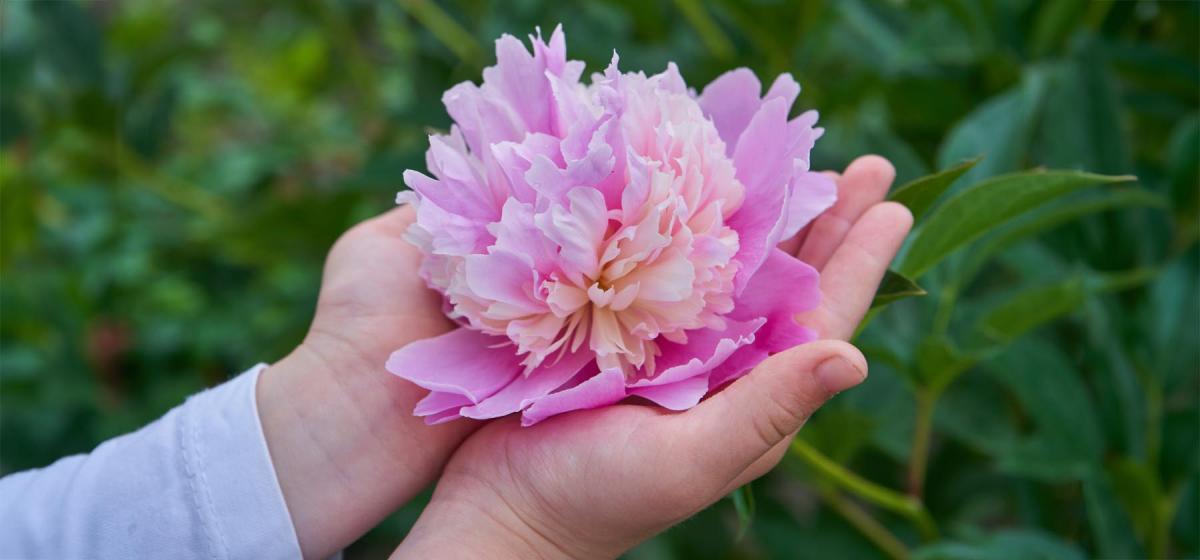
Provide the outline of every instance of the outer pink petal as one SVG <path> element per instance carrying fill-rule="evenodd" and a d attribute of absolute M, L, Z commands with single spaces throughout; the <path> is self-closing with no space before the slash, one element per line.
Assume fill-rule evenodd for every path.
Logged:
<path fill-rule="evenodd" d="M 459 413 L 465 417 L 479 419 L 497 418 L 524 409 L 534 401 L 561 387 L 573 378 L 594 356 L 586 350 L 564 356 L 556 363 L 539 367 L 526 375 L 518 376 L 505 387 L 476 405 L 463 408 Z"/>
<path fill-rule="evenodd" d="M 530 426 L 552 416 L 576 410 L 596 408 L 616 403 L 626 396 L 624 373 L 619 370 L 605 370 L 577 385 L 571 388 L 536 399 L 522 414 L 522 426 Z"/>
<path fill-rule="evenodd" d="M 821 173 L 808 171 L 794 175 L 789 189 L 786 210 L 780 222 L 780 232 L 775 236 L 780 240 L 791 238 L 820 214 L 832 206 L 837 201 L 837 187 L 835 181 Z"/>
<path fill-rule="evenodd" d="M 728 225 L 739 233 L 739 249 L 736 258 L 741 264 L 734 281 L 735 293 L 740 293 L 766 257 L 767 253 L 779 241 L 775 237 L 781 228 L 776 227 L 783 213 L 787 185 L 794 163 L 787 156 L 787 109 L 784 100 L 778 98 L 765 103 L 742 134 L 734 156 L 737 177 L 745 186 L 745 199 L 740 209 L 728 220 Z"/>
<path fill-rule="evenodd" d="M 459 394 L 476 403 L 491 395 L 512 380 L 521 371 L 520 360 L 507 338 L 487 335 L 468 329 L 460 328 L 437 337 L 413 342 L 392 353 L 385 366 L 388 371 L 417 385 L 432 391 Z"/>
<path fill-rule="evenodd" d="M 755 333 L 767 322 L 765 318 L 759 317 L 743 321 L 735 320 L 727 320 L 725 330 L 707 329 L 688 331 L 688 342 L 684 344 L 665 342 L 660 344 L 661 356 L 656 360 L 660 373 L 652 378 L 639 380 L 630 385 L 634 388 L 666 385 L 704 374 L 730 356 L 736 349 L 751 343 L 755 340 Z"/>
<path fill-rule="evenodd" d="M 772 249 L 763 265 L 736 301 L 730 318 L 764 317 L 768 320 L 756 334 L 754 342 L 740 348 L 709 373 L 709 386 L 714 388 L 743 375 L 768 356 L 815 339 L 818 334 L 796 323 L 795 315 L 814 308 L 820 303 L 819 275 L 815 269 L 779 249 Z"/>
<path fill-rule="evenodd" d="M 732 155 L 741 135 L 761 106 L 760 96 L 761 84 L 752 71 L 746 68 L 740 68 L 725 73 L 706 86 L 697 101 L 706 115 L 712 118 L 719 135 L 725 141 L 727 154 Z"/>
<path fill-rule="evenodd" d="M 416 404 L 412 413 L 417 416 L 425 416 L 436 415 L 448 411 L 452 411 L 458 414 L 458 409 L 473 404 L 469 398 L 461 394 L 440 392 L 435 391 L 430 393 Z"/>
<path fill-rule="evenodd" d="M 670 384 L 642 387 L 628 390 L 630 395 L 642 397 L 670 410 L 686 410 L 696 405 L 709 390 L 708 373 L 699 375 Z"/>

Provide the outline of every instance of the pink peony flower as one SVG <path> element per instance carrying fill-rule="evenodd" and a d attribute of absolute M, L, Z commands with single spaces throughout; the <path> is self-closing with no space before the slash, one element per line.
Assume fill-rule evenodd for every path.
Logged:
<path fill-rule="evenodd" d="M 661 74 L 619 73 L 616 53 L 607 71 L 582 84 L 583 62 L 566 60 L 564 33 L 559 26 L 546 44 L 539 34 L 531 38 L 533 53 L 508 34 L 496 42 L 497 64 L 484 70 L 481 87 L 467 81 L 449 89 L 442 99 L 455 123 L 448 135 L 431 135 L 426 165 L 435 179 L 410 169 L 403 176 L 411 190 L 399 193 L 398 202 L 416 205 L 417 219 L 405 236 L 425 254 L 420 273 L 429 286 L 445 296 L 446 313 L 462 327 L 441 336 L 412 343 L 394 352 L 386 364 L 388 371 L 431 391 L 414 409 L 431 424 L 462 417 L 485 419 L 521 412 L 525 426 L 567 411 L 608 405 L 636 396 L 677 411 L 694 406 L 706 393 L 743 374 L 771 354 L 814 339 L 813 333 L 794 322 L 795 314 L 815 307 L 819 299 L 817 271 L 775 247 L 835 202 L 834 182 L 809 169 L 809 153 L 822 130 L 813 111 L 788 119 L 789 110 L 801 87 L 787 74 L 779 76 L 761 99 L 759 82 L 748 68 L 727 72 L 695 96 L 671 63 Z"/>

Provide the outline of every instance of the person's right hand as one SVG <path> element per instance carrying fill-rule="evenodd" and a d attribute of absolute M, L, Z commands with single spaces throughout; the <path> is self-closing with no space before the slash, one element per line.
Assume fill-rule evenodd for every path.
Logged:
<path fill-rule="evenodd" d="M 822 303 L 800 320 L 823 338 L 777 354 L 760 363 L 752 372 L 688 411 L 673 414 L 657 407 L 623 404 L 559 415 L 531 427 L 522 427 L 516 417 L 501 418 L 481 428 L 462 445 L 446 467 L 431 502 L 393 558 L 613 558 L 638 542 L 682 520 L 771 469 L 785 453 L 792 437 L 812 412 L 834 394 L 857 384 L 866 376 L 866 361 L 848 341 L 867 310 L 878 285 L 913 221 L 910 212 L 898 203 L 881 202 L 895 174 L 890 164 L 879 156 L 856 159 L 839 179 L 839 201 L 803 233 L 780 247 L 821 270 Z"/>
<path fill-rule="evenodd" d="M 434 480 L 450 453 L 480 423 L 462 421 L 430 427 L 412 413 L 414 405 L 427 391 L 387 373 L 383 366 L 390 352 L 414 340 L 436 336 L 454 327 L 441 310 L 441 297 L 427 288 L 417 274 L 421 253 L 400 237 L 414 218 L 414 208 L 405 205 L 353 227 L 340 238 L 327 257 L 319 300 L 309 333 L 299 348 L 261 374 L 257 390 L 259 414 L 277 476 L 305 558 L 324 558 L 346 547 Z"/>

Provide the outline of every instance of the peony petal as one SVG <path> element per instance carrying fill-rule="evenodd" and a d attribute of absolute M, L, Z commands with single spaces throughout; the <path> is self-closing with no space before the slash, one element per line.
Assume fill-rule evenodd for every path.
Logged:
<path fill-rule="evenodd" d="M 507 338 L 492 336 L 464 328 L 460 328 L 437 337 L 415 341 L 392 353 L 385 366 L 389 372 L 428 390 L 461 395 L 476 403 L 493 394 L 520 373 L 520 360 Z"/>
<path fill-rule="evenodd" d="M 837 199 L 837 186 L 834 180 L 819 172 L 804 172 L 794 175 L 789 189 L 786 210 L 780 224 L 781 231 L 774 236 L 781 240 L 791 238 L 818 216 L 833 205 Z"/>
<path fill-rule="evenodd" d="M 590 409 L 617 403 L 626 396 L 624 375 L 620 370 L 610 369 L 602 372 L 573 387 L 533 400 L 532 404 L 522 413 L 522 426 L 530 426 L 552 416 L 576 410 Z"/>
<path fill-rule="evenodd" d="M 660 372 L 653 378 L 639 380 L 629 385 L 634 388 L 656 386 L 670 384 L 706 373 L 724 361 L 737 349 L 755 341 L 755 333 L 767 322 L 765 318 L 760 317 L 744 321 L 727 320 L 725 330 L 709 329 L 699 329 L 688 332 L 687 342 L 683 344 L 664 342 L 659 345 L 662 354 L 656 359 Z"/>
<path fill-rule="evenodd" d="M 796 314 L 816 308 L 820 301 L 819 275 L 815 269 L 781 250 L 773 248 L 762 266 L 736 300 L 734 310 L 729 314 L 730 319 L 766 318 L 766 322 L 756 333 L 753 343 L 740 348 L 709 373 L 710 388 L 715 388 L 746 373 L 770 355 L 816 339 L 817 333 L 798 324 L 795 319 Z"/>
<path fill-rule="evenodd" d="M 705 114 L 711 118 L 726 146 L 727 154 L 732 155 L 739 140 L 747 126 L 762 104 L 760 100 L 761 84 L 753 72 L 747 68 L 739 68 L 723 74 L 706 86 L 697 101 Z"/>
<path fill-rule="evenodd" d="M 448 411 L 452 411 L 457 414 L 460 408 L 473 404 L 470 399 L 462 394 L 433 391 L 417 403 L 414 408 L 413 414 L 417 416 L 426 416 L 437 415 Z"/>
<path fill-rule="evenodd" d="M 499 417 L 522 410 L 534 401 L 561 387 L 575 376 L 593 357 L 590 352 L 582 351 L 565 355 L 555 363 L 539 367 L 525 375 L 519 376 L 502 389 L 476 405 L 463 408 L 459 413 L 465 417 L 479 419 L 486 419 Z"/>
<path fill-rule="evenodd" d="M 788 183 L 793 169 L 793 161 L 789 158 L 787 108 L 783 99 L 776 98 L 764 103 L 743 133 L 734 154 L 734 163 L 738 178 L 745 187 L 745 199 L 741 207 L 729 220 L 728 224 L 739 233 L 739 250 L 736 258 L 742 265 L 735 278 L 735 293 L 740 293 L 766 257 L 769 250 L 777 244 L 783 228 L 777 227 L 783 215 Z"/>
<path fill-rule="evenodd" d="M 708 374 L 706 373 L 668 384 L 634 388 L 628 391 L 630 395 L 643 397 L 665 408 L 676 411 L 689 409 L 697 404 L 707 392 L 709 388 Z"/>

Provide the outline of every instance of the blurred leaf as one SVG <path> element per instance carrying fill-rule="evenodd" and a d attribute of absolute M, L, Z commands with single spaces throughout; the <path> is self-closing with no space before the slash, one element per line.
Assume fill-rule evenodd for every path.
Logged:
<path fill-rule="evenodd" d="M 917 352 L 917 367 L 920 383 L 931 390 L 934 395 L 938 395 L 955 379 L 975 364 L 979 358 L 975 356 L 962 354 L 946 336 L 929 335 L 921 342 Z"/>
<path fill-rule="evenodd" d="M 1127 128 L 1121 118 L 1119 102 L 1113 81 L 1107 70 L 1106 63 L 1089 44 L 1069 61 L 1050 68 L 1044 108 L 1031 155 L 1034 163 L 1053 168 L 1086 169 L 1093 172 L 1109 174 L 1129 173 L 1133 171 L 1129 153 Z M 1071 4 L 1068 2 L 1046 3 L 1048 5 Z"/>
<path fill-rule="evenodd" d="M 898 271 L 910 278 L 918 278 L 953 251 L 981 236 L 990 229 L 1060 196 L 1096 185 L 1133 180 L 1127 176 L 1112 177 L 1072 171 L 1032 171 L 1001 176 L 977 184 L 957 194 L 935 210 L 912 241 Z"/>
<path fill-rule="evenodd" d="M 1043 69 L 1034 67 L 1027 70 L 1020 85 L 985 102 L 969 114 L 950 131 L 939 150 L 937 160 L 939 167 L 946 168 L 957 162 L 982 156 L 983 160 L 966 174 L 965 184 L 971 184 L 988 177 L 1015 170 L 1021 167 L 1042 106 L 1047 80 Z"/>
<path fill-rule="evenodd" d="M 911 211 L 914 217 L 914 221 L 919 222 L 926 212 L 935 202 L 955 181 L 979 162 L 981 158 L 975 158 L 958 164 L 954 166 L 920 178 L 903 185 L 890 193 L 888 199 L 903 204 Z"/>
<path fill-rule="evenodd" d="M 753 488 L 749 483 L 734 490 L 730 496 L 737 514 L 739 522 L 738 530 L 735 539 L 740 541 L 744 537 L 752 522 L 755 516 L 755 501 Z"/>
<path fill-rule="evenodd" d="M 1157 527 L 1167 521 L 1159 518 L 1161 493 L 1157 479 L 1143 463 L 1124 457 L 1113 462 L 1108 471 L 1114 493 L 1125 509 L 1134 524 L 1134 529 L 1144 542 Z"/>
<path fill-rule="evenodd" d="M 1032 432 L 1001 452 L 999 466 L 1005 472 L 1052 482 L 1073 481 L 1089 478 L 1102 470 L 1100 463 L 1105 444 L 1095 403 L 1081 373 L 1056 346 L 1038 338 L 1027 338 L 1018 342 L 996 357 L 987 361 L 988 376 L 998 381 L 1015 396 L 1021 411 L 1032 423 Z"/>
<path fill-rule="evenodd" d="M 912 556 L 912 560 L 1084 560 L 1085 554 L 1073 544 L 1060 540 L 1053 536 L 1037 530 L 1027 529 L 1023 530 L 1004 530 L 974 542 L 946 542 L 930 545 L 916 550 Z"/>
<path fill-rule="evenodd" d="M 1104 558 L 1145 558 L 1145 554 L 1132 529 L 1134 525 L 1116 497 L 1108 478 L 1100 473 L 1083 482 L 1083 490 L 1090 535 L 1095 542 L 1098 550 L 1098 556 Z"/>
<path fill-rule="evenodd" d="M 1034 56 L 1043 56 L 1061 48 L 1069 34 L 1081 24 L 1088 2 L 1084 0 L 1060 0 L 1058 1 L 1041 3 L 1035 19 L 1032 32 L 1030 49 Z"/>
<path fill-rule="evenodd" d="M 914 297 L 924 296 L 927 292 L 911 280 L 889 269 L 885 274 L 871 304 L 872 309 L 883 307 L 898 300 Z"/>
<path fill-rule="evenodd" d="M 1082 276 L 1076 276 L 1055 284 L 1040 286 L 1023 291 L 989 311 L 979 323 L 979 330 L 992 340 L 1002 343 L 1013 340 L 1033 328 L 1074 310 L 1082 303 L 1085 294 Z"/>

